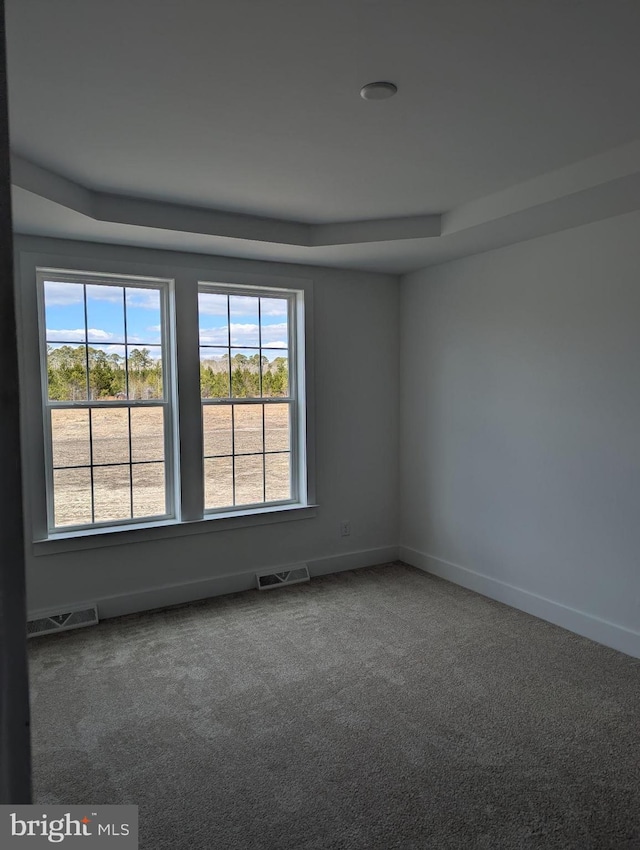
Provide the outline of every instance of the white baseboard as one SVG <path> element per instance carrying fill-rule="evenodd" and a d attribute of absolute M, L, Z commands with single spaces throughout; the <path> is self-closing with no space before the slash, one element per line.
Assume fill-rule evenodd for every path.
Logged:
<path fill-rule="evenodd" d="M 404 546 L 400 546 L 400 559 L 410 565 L 518 609 L 600 643 L 640 659 L 640 633 L 519 588 L 502 581 Z"/>
<path fill-rule="evenodd" d="M 167 584 L 143 590 L 117 594 L 89 600 L 69 602 L 69 609 L 97 604 L 100 620 L 118 616 L 177 605 L 208 598 L 256 588 L 255 573 L 265 568 L 261 563 L 255 570 L 180 583 Z M 306 561 L 311 577 L 377 565 L 398 559 L 397 545 L 348 553 Z M 52 610 L 29 610 L 29 619 L 35 619 Z M 288 565 L 273 565 L 274 572 L 286 570 Z M 56 605 L 58 611 L 65 611 L 65 605 Z"/>

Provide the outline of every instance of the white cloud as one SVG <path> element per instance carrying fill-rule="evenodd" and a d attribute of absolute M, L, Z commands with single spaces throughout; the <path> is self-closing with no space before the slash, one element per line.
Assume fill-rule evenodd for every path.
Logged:
<path fill-rule="evenodd" d="M 227 316 L 227 301 L 226 296 L 222 296 L 209 293 L 200 293 L 198 297 L 199 313 L 202 315 Z"/>
<path fill-rule="evenodd" d="M 272 325 L 263 326 L 262 331 L 262 345 L 270 347 L 281 347 L 286 348 L 287 346 L 288 327 L 286 322 Z"/>
<path fill-rule="evenodd" d="M 127 290 L 127 307 L 132 307 L 158 311 L 160 308 L 160 299 L 158 290 L 144 289 L 130 289 Z"/>
<path fill-rule="evenodd" d="M 199 311 L 200 315 L 227 316 L 227 296 L 210 293 L 199 293 Z M 233 318 L 247 317 L 256 318 L 258 314 L 258 298 L 250 296 L 231 296 L 230 307 Z M 284 299 L 268 298 L 262 298 L 260 308 L 262 317 L 279 317 L 287 315 L 287 303 Z"/>
<path fill-rule="evenodd" d="M 127 342 L 131 345 L 160 345 L 161 341 L 160 326 L 154 326 L 144 329 L 148 332 L 142 334 L 128 333 L 127 338 Z"/>
<path fill-rule="evenodd" d="M 87 330 L 88 337 L 91 341 L 100 342 L 105 342 L 116 339 L 118 335 L 100 329 L 90 328 Z"/>
<path fill-rule="evenodd" d="M 47 281 L 45 284 L 46 302 L 47 306 L 58 306 L 79 305 L 83 305 L 83 291 L 81 285 Z"/>
<path fill-rule="evenodd" d="M 241 324 L 231 323 L 231 331 L 234 348 L 257 347 L 259 338 L 259 326 L 255 324 Z M 262 327 L 262 345 L 268 347 L 287 348 L 287 323 L 281 323 Z M 228 346 L 227 326 L 219 328 L 200 329 L 200 344 L 205 345 Z"/>
<path fill-rule="evenodd" d="M 122 288 L 113 286 L 95 285 L 87 285 L 87 298 L 88 302 L 92 302 L 99 301 L 113 303 L 123 305 L 123 297 Z"/>
<path fill-rule="evenodd" d="M 45 299 L 47 307 L 66 306 L 82 306 L 84 302 L 82 284 L 53 281 L 45 281 Z M 153 310 L 159 310 L 159 291 L 151 289 L 128 288 L 127 293 L 127 306 L 132 307 Z M 108 285 L 88 284 L 87 289 L 87 297 L 92 301 L 99 301 L 112 303 L 123 304 L 123 295 L 121 287 Z"/>
<path fill-rule="evenodd" d="M 257 324 L 243 323 L 236 323 L 232 322 L 230 326 L 231 332 L 231 342 L 234 347 L 250 346 L 257 347 L 259 343 L 259 327 Z"/>
<path fill-rule="evenodd" d="M 47 329 L 46 333 L 47 337 L 47 341 L 54 342 L 58 341 L 85 342 L 85 332 L 83 327 L 78 329 Z M 98 343 L 107 342 L 116 338 L 115 334 L 100 329 L 92 328 L 88 328 L 88 334 L 90 341 Z"/>
<path fill-rule="evenodd" d="M 200 345 L 211 345 L 228 346 L 227 326 L 223 328 L 200 329 Z"/>
<path fill-rule="evenodd" d="M 72 341 L 85 342 L 85 331 L 83 327 L 79 329 L 47 329 L 46 333 L 47 341 Z"/>
<path fill-rule="evenodd" d="M 143 288 L 139 289 L 135 288 L 126 288 L 126 298 L 127 308 L 137 308 L 153 310 L 159 310 L 159 292 L 155 290 Z M 123 305 L 123 295 L 122 288 L 114 286 L 102 285 L 87 285 L 87 298 L 93 301 L 99 301 Z"/>
<path fill-rule="evenodd" d="M 280 299 L 262 299 L 261 312 L 262 317 L 268 316 L 270 317 L 283 316 L 287 316 L 287 302 Z"/>

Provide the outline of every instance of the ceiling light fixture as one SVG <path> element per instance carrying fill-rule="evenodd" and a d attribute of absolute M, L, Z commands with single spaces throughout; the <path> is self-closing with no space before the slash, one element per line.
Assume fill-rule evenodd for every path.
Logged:
<path fill-rule="evenodd" d="M 366 100 L 379 100 L 388 99 L 397 93 L 397 86 L 391 82 L 379 81 L 367 84 L 363 86 L 360 92 L 361 97 Z"/>

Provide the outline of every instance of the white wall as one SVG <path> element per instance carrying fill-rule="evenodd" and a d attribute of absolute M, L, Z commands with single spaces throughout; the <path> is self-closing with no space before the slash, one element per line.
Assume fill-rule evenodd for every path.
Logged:
<path fill-rule="evenodd" d="M 165 257 L 169 265 L 213 263 L 218 270 L 312 278 L 314 282 L 314 318 L 316 425 L 316 493 L 319 506 L 316 517 L 297 521 L 50 555 L 34 555 L 29 546 L 27 567 L 29 610 L 43 610 L 98 599 L 103 616 L 251 587 L 253 570 L 307 560 L 313 574 L 374 564 L 397 556 L 398 524 L 398 280 L 393 276 L 218 258 L 206 258 L 140 249 L 19 237 L 16 249 L 130 261 L 135 274 L 135 263 L 157 263 Z M 352 532 L 348 539 L 339 536 L 339 521 L 351 520 Z"/>
<path fill-rule="evenodd" d="M 401 556 L 407 561 L 640 657 L 640 215 L 635 213 L 413 273 L 401 282 Z"/>

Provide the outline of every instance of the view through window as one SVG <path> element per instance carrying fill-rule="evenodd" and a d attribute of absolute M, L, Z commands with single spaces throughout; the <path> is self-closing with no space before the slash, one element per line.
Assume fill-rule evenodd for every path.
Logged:
<path fill-rule="evenodd" d="M 195 287 L 182 292 L 168 280 L 38 269 L 46 499 L 46 524 L 50 534 L 182 518 L 179 494 L 190 493 L 189 518 L 260 511 L 266 508 L 307 504 L 304 378 L 298 344 L 303 337 L 303 290 L 201 282 L 197 290 L 199 338 L 184 334 L 175 349 L 174 297 L 196 299 Z M 177 421 L 201 424 L 203 454 L 180 470 L 177 461 L 183 449 L 177 441 Z M 182 401 L 172 365 L 182 356 L 181 370 L 195 386 L 199 362 L 200 407 L 192 394 Z"/>
<path fill-rule="evenodd" d="M 165 447 L 170 427 L 167 375 L 165 364 L 166 336 L 164 329 L 167 289 L 160 284 L 150 285 L 47 279 L 43 281 L 46 356 L 45 429 L 48 433 L 50 524 L 57 529 L 168 516 L 171 511 Z"/>
<path fill-rule="evenodd" d="M 226 287 L 203 286 L 199 296 L 200 362 L 204 449 L 205 510 L 223 509 L 233 506 L 288 502 L 296 498 L 292 471 L 296 466 L 296 393 L 290 372 L 292 337 L 290 319 L 295 302 L 294 296 L 241 293 Z"/>

